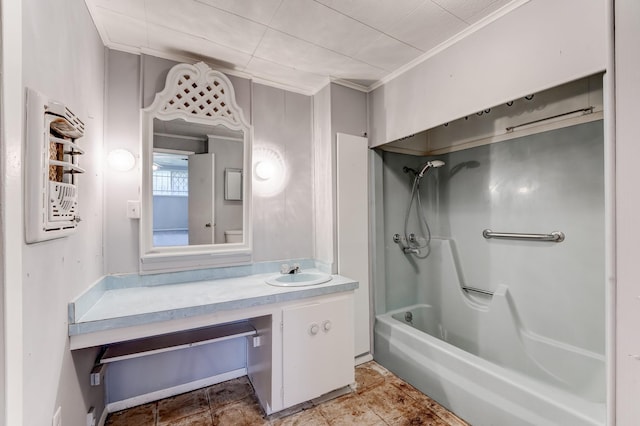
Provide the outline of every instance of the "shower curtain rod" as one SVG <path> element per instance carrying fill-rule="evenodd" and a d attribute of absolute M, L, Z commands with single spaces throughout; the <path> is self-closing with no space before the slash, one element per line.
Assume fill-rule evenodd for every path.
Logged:
<path fill-rule="evenodd" d="M 533 124 L 562 117 L 569 115 L 579 113 L 582 111 L 583 115 L 593 113 L 595 107 L 591 106 L 590 107 L 584 108 L 579 109 L 564 113 L 528 122 L 512 126 L 506 128 L 506 132 L 510 132 L 517 128 L 522 127 Z"/>

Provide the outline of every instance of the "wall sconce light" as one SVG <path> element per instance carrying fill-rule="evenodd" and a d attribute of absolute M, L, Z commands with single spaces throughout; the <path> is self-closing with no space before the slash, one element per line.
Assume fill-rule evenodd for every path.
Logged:
<path fill-rule="evenodd" d="M 272 162 L 268 160 L 263 160 L 257 162 L 255 166 L 255 173 L 257 178 L 261 180 L 268 180 L 273 177 L 275 168 Z"/>
<path fill-rule="evenodd" d="M 129 151 L 125 149 L 115 149 L 110 152 L 107 157 L 107 163 L 110 168 L 115 171 L 124 172 L 132 170 L 135 165 L 135 158 L 133 154 Z"/>
<path fill-rule="evenodd" d="M 253 183 L 252 192 L 257 195 L 263 197 L 268 197 L 273 196 L 281 192 L 286 186 L 288 179 L 288 172 L 284 161 L 277 149 L 266 146 L 262 146 L 254 149 L 253 154 Z"/>

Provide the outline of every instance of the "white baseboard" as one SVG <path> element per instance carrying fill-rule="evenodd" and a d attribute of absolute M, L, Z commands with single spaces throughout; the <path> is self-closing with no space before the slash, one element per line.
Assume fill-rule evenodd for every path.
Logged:
<path fill-rule="evenodd" d="M 173 387 L 156 391 L 119 401 L 108 403 L 104 412 L 107 413 L 111 413 L 166 398 L 195 390 L 201 388 L 209 386 L 229 380 L 247 375 L 247 368 L 242 368 L 214 376 Z M 101 426 L 104 424 L 101 417 Z M 103 415 L 106 420 L 106 416 L 103 412 Z"/>
<path fill-rule="evenodd" d="M 355 358 L 355 365 L 357 366 L 359 365 L 373 360 L 373 356 L 369 353 L 358 356 L 358 357 Z"/>

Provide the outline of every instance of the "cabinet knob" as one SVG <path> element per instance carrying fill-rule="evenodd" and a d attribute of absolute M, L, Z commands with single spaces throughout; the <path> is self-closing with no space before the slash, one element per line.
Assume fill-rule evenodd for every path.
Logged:
<path fill-rule="evenodd" d="M 330 320 L 325 320 L 322 325 L 324 332 L 328 332 L 331 330 L 332 326 L 332 324 Z"/>
<path fill-rule="evenodd" d="M 314 323 L 309 327 L 309 334 L 314 335 L 315 335 L 319 332 L 319 328 L 318 324 Z"/>

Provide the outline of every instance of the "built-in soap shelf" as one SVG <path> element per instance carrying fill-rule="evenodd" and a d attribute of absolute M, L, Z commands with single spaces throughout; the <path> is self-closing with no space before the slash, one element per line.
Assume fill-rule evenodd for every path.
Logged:
<path fill-rule="evenodd" d="M 66 236 L 75 230 L 80 219 L 78 212 L 78 175 L 86 171 L 79 166 L 79 158 L 85 151 L 78 145 L 77 140 L 83 136 L 85 131 L 84 124 L 71 110 L 61 103 L 49 99 L 43 94 L 31 89 L 27 89 L 27 116 L 25 162 L 26 241 L 30 243 Z"/>

